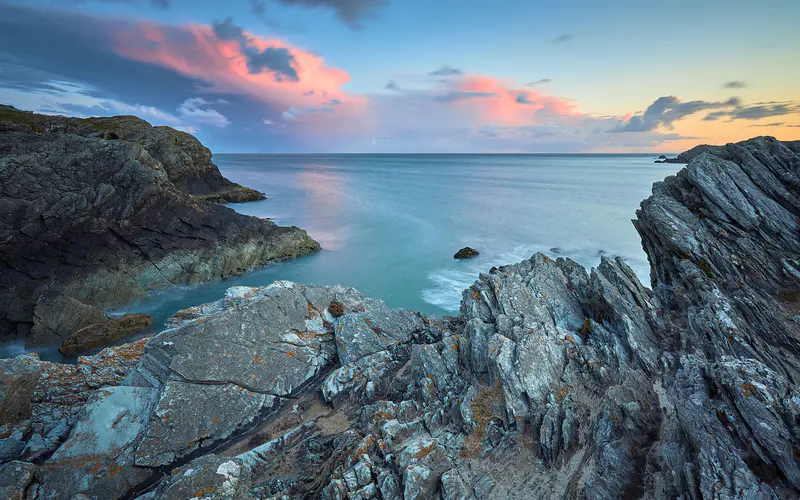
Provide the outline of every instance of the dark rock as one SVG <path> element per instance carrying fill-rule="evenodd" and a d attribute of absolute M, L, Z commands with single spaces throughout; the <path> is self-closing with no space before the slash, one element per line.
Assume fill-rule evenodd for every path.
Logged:
<path fill-rule="evenodd" d="M 152 325 L 152 317 L 148 314 L 127 314 L 119 318 L 112 319 L 85 327 L 75 332 L 61 344 L 59 351 L 68 356 L 78 355 L 92 349 L 110 344 L 121 338 L 134 334 Z"/>
<path fill-rule="evenodd" d="M 668 158 L 664 155 L 660 155 L 658 158 L 658 159 L 663 160 L 667 159 Z"/>
<path fill-rule="evenodd" d="M 77 119 L 24 113 L 4 106 L 0 111 L 0 329 L 2 338 L 27 337 L 29 344 L 59 343 L 79 329 L 99 321 L 100 309 L 121 305 L 154 289 L 234 275 L 276 259 L 299 257 L 320 248 L 302 229 L 278 227 L 273 222 L 239 214 L 217 204 L 196 201 L 201 198 L 226 196 L 230 201 L 243 201 L 249 191 L 224 179 L 210 159 L 210 152 L 190 135 L 164 127 L 153 127 L 135 117 Z M 121 140 L 106 140 L 111 132 Z"/>
<path fill-rule="evenodd" d="M 334 318 L 339 318 L 345 314 L 344 306 L 337 301 L 334 301 L 329 305 L 328 310 Z"/>
<path fill-rule="evenodd" d="M 475 257 L 479 255 L 478 251 L 469 247 L 464 247 L 454 254 L 454 259 L 467 259 Z"/>

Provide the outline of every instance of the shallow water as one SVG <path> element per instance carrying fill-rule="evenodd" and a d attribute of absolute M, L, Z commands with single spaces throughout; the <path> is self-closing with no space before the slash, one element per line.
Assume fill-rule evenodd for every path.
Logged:
<path fill-rule="evenodd" d="M 682 165 L 653 163 L 652 155 L 217 155 L 213 157 L 226 177 L 266 193 L 268 200 L 230 206 L 243 213 L 272 219 L 279 224 L 303 227 L 322 244 L 323 251 L 313 256 L 274 265 L 238 277 L 191 288 L 169 289 L 124 310 L 152 313 L 156 330 L 178 309 L 219 299 L 227 287 L 237 285 L 260 286 L 281 278 L 307 284 L 346 284 L 392 305 L 440 315 L 457 313 L 462 291 L 491 266 L 519 262 L 538 251 L 572 258 L 585 266 L 597 266 L 601 254 L 623 256 L 645 284 L 649 283 L 648 265 L 637 234 L 630 222 L 641 200 L 649 195 L 652 183 L 677 171 Z M 465 245 L 480 250 L 480 257 L 466 261 L 455 261 L 452 254 Z M 9 348 L 0 348 L 0 357 L 12 354 Z"/>

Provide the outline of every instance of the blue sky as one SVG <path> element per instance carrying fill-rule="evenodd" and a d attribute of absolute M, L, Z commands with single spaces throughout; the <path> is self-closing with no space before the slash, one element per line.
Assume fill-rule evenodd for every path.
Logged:
<path fill-rule="evenodd" d="M 678 151 L 698 142 L 726 142 L 769 133 L 783 139 L 800 139 L 800 68 L 799 2 L 795 0 L 634 2 L 630 0 L 542 2 L 319 0 L 139 0 L 0 0 L 0 101 L 37 111 L 77 115 L 129 113 L 194 132 L 215 151 Z M 291 65 L 290 78 L 278 74 L 273 66 L 250 66 L 251 57 L 259 54 L 271 64 Z M 243 33 L 236 38 L 220 38 L 218 26 L 231 26 Z M 444 66 L 458 70 L 448 75 L 431 75 Z M 30 30 L 49 33 L 37 41 Z"/>

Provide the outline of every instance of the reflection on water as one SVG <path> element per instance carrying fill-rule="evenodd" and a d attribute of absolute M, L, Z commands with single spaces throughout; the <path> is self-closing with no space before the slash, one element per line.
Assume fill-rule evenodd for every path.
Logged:
<path fill-rule="evenodd" d="M 279 278 L 309 284 L 344 284 L 386 301 L 391 307 L 404 307 L 432 314 L 452 314 L 458 310 L 462 290 L 492 266 L 517 262 L 540 250 L 554 256 L 569 256 L 585 266 L 597 266 L 602 251 L 609 256 L 622 255 L 645 283 L 649 282 L 647 261 L 631 222 L 640 201 L 650 193 L 651 183 L 677 171 L 681 165 L 655 164 L 650 156 L 614 155 L 218 155 L 214 157 L 223 173 L 232 180 L 267 193 L 268 200 L 230 206 L 240 212 L 273 219 L 277 224 L 302 226 L 323 245 L 322 253 L 292 261 L 271 265 L 239 277 L 190 288 L 180 287 L 159 293 L 120 312 L 146 312 L 154 315 L 154 330 L 160 329 L 167 317 L 179 309 L 219 299 L 229 285 L 264 286 Z M 480 257 L 466 261 L 455 261 L 451 256 L 464 245 L 479 249 Z M 10 355 L 20 348 L 7 347 L 0 355 Z"/>

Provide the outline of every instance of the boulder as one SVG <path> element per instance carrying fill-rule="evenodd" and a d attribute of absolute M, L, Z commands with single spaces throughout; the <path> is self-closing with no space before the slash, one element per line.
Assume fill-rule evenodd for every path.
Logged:
<path fill-rule="evenodd" d="M 467 259 L 475 257 L 479 255 L 478 251 L 470 247 L 464 247 L 455 253 L 454 256 L 455 259 Z"/>
<path fill-rule="evenodd" d="M 110 344 L 124 337 L 132 335 L 151 326 L 153 318 L 148 314 L 126 314 L 119 318 L 108 319 L 103 322 L 87 326 L 75 332 L 61 344 L 59 351 L 68 356 L 80 354 L 92 349 Z"/>

